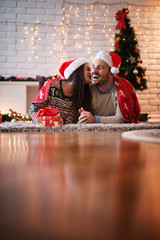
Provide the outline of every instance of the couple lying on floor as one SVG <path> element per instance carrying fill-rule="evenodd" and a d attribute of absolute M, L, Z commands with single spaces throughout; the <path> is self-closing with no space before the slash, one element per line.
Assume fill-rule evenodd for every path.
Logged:
<path fill-rule="evenodd" d="M 33 101 L 29 111 L 30 116 L 35 124 L 37 121 L 37 114 L 39 110 L 48 107 L 50 108 L 55 107 L 58 111 L 58 116 L 59 124 L 78 123 L 86 124 L 93 123 L 136 123 L 139 121 L 140 109 L 139 103 L 134 88 L 131 83 L 123 78 L 116 76 L 119 71 L 119 68 L 121 63 L 121 59 L 119 55 L 115 53 L 108 53 L 104 51 L 99 51 L 93 60 L 91 68 L 89 62 L 84 58 L 78 58 L 71 61 L 64 62 L 59 69 L 62 79 L 59 78 L 55 79 L 49 79 L 42 87 Z"/>

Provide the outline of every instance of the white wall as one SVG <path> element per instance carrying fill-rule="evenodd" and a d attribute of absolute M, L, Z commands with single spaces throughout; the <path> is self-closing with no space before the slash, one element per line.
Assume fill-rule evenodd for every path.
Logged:
<path fill-rule="evenodd" d="M 47 76 L 57 74 L 60 66 L 63 61 L 82 56 L 92 59 L 96 52 L 101 49 L 105 49 L 109 51 L 113 48 L 113 43 L 114 29 L 117 23 L 115 19 L 116 12 L 124 7 L 130 7 L 129 17 L 131 20 L 131 24 L 135 29 L 139 43 L 139 48 L 141 52 L 141 57 L 143 61 L 142 66 L 147 69 L 146 74 L 148 89 L 137 93 L 140 103 L 142 111 L 150 114 L 153 118 L 160 115 L 160 36 L 160 0 L 137 0 L 133 1 L 111 0 L 98 0 L 94 1 L 84 0 L 72 0 L 68 1 L 56 0 L 0 0 L 0 75 L 9 76 L 22 76 L 26 77 L 31 76 L 42 75 Z"/>

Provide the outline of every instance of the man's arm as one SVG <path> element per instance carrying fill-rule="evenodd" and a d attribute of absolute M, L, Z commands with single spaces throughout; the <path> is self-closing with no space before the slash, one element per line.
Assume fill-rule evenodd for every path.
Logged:
<path fill-rule="evenodd" d="M 125 123 L 125 120 L 124 120 L 119 108 L 118 103 L 117 105 L 115 115 L 109 116 L 99 116 L 100 118 L 100 123 L 106 124 L 107 123 Z"/>

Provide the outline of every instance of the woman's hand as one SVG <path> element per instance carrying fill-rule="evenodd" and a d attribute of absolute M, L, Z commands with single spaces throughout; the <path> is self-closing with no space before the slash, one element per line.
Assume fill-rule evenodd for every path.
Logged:
<path fill-rule="evenodd" d="M 60 114 L 59 112 L 57 115 L 58 120 L 58 124 L 61 125 L 65 124 L 64 123 L 63 119 Z"/>
<path fill-rule="evenodd" d="M 79 110 L 80 115 L 78 121 L 79 119 L 79 123 L 87 124 L 88 123 L 95 123 L 95 118 L 90 112 L 86 111 L 82 108 L 80 109 Z"/>

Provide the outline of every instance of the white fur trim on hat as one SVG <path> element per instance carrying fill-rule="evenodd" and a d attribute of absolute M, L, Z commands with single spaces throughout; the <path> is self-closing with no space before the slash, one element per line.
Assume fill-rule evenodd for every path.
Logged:
<path fill-rule="evenodd" d="M 98 52 L 93 60 L 94 63 L 94 60 L 99 59 L 100 59 L 106 62 L 109 66 L 111 69 L 113 66 L 112 58 L 109 54 L 109 53 L 106 52 L 102 50 Z"/>
<path fill-rule="evenodd" d="M 82 65 L 89 62 L 88 61 L 88 60 L 82 57 L 80 58 L 78 58 L 71 63 L 65 70 L 64 73 L 64 75 L 66 79 L 69 78 L 70 75 L 77 69 Z"/>
<path fill-rule="evenodd" d="M 93 61 L 97 59 L 100 59 L 106 62 L 111 69 L 111 73 L 115 75 L 118 74 L 121 62 L 121 58 L 118 54 L 114 53 L 110 53 L 110 54 L 105 51 L 101 50 L 102 51 L 99 51 L 93 60 Z"/>

